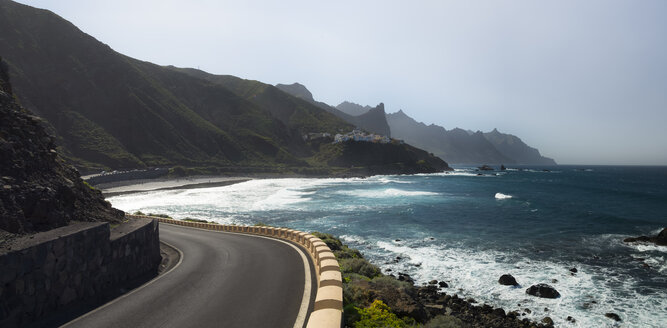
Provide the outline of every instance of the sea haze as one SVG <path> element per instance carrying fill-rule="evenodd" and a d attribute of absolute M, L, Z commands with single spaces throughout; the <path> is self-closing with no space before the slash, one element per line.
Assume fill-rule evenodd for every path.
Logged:
<path fill-rule="evenodd" d="M 167 214 L 179 219 L 189 217 L 229 224 L 254 224 L 258 222 L 308 231 L 322 231 L 339 236 L 352 247 L 358 248 L 386 273 L 406 272 L 420 284 L 435 279 L 449 282 L 445 292 L 475 299 L 479 302 L 503 307 L 506 311 L 530 309 L 526 317 L 539 320 L 548 315 L 557 325 L 588 327 L 612 326 L 614 322 L 603 315 L 608 312 L 618 313 L 626 327 L 659 327 L 667 321 L 667 247 L 623 244 L 624 237 L 654 234 L 667 225 L 667 167 L 559 167 L 517 168 L 501 172 L 478 172 L 473 168 L 460 167 L 450 173 L 404 176 L 376 176 L 364 179 L 273 179 L 257 180 L 216 188 L 146 192 L 113 197 L 108 200 L 116 207 L 129 212 L 137 211 Z M 558 299 L 541 299 L 527 295 L 524 290 L 535 283 L 549 283 L 563 295 Z M 506 273 L 512 274 L 522 286 L 515 288 L 500 285 L 497 278 Z M 574 325 L 565 320 L 569 315 L 577 320 Z"/>

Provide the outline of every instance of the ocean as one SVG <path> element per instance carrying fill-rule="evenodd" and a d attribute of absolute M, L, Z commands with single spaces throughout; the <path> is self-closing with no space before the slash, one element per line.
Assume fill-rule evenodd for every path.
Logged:
<path fill-rule="evenodd" d="M 622 240 L 629 236 L 654 235 L 667 225 L 667 167 L 556 166 L 551 167 L 519 167 L 500 172 L 480 172 L 468 167 L 458 167 L 452 172 L 433 174 L 342 179 L 259 179 L 223 187 L 145 192 L 112 197 L 108 199 L 114 206 L 127 212 L 162 213 L 180 219 L 188 217 L 215 221 L 220 223 L 252 225 L 258 222 L 306 231 L 320 231 L 338 236 L 351 247 L 360 249 L 367 258 L 388 274 L 402 272 L 411 275 L 419 285 L 434 279 L 447 282 L 450 287 L 441 290 L 511 311 L 516 310 L 537 321 L 550 316 L 558 327 L 667 327 L 667 246 L 625 244 Z M 527 295 L 524 290 L 536 283 L 546 283 L 556 288 L 561 295 L 559 299 L 543 299 Z M 513 274 L 521 287 L 500 286 L 497 279 L 504 274 Z M 609 312 L 617 313 L 623 321 L 618 323 L 604 316 Z M 565 320 L 568 316 L 576 318 L 575 324 Z"/>

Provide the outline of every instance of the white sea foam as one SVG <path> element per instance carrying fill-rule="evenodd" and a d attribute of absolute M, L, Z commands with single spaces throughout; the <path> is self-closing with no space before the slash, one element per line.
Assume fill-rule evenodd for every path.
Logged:
<path fill-rule="evenodd" d="M 218 211 L 225 212 L 237 212 L 258 211 L 293 207 L 297 204 L 308 201 L 314 192 L 313 187 L 342 183 L 341 179 L 268 179 L 262 180 L 258 179 L 231 185 L 211 188 L 159 191 L 122 195 L 109 198 L 110 202 L 116 207 L 129 212 L 151 208 L 164 210 L 171 207 L 187 207 L 208 206 Z"/>
<path fill-rule="evenodd" d="M 433 173 L 419 174 L 415 174 L 418 176 L 428 176 L 449 177 L 458 177 L 462 176 L 469 177 L 490 177 L 493 175 L 484 175 L 486 174 L 479 175 L 479 173 L 475 173 L 470 171 L 450 171 L 446 172 Z"/>
<path fill-rule="evenodd" d="M 640 252 L 658 252 L 667 253 L 667 246 L 663 246 L 659 245 L 644 243 L 624 243 L 626 246 L 634 249 Z"/>
<path fill-rule="evenodd" d="M 495 195 L 495 199 L 502 200 L 506 199 L 510 199 L 514 197 L 511 195 L 504 194 L 500 193 L 496 193 Z"/>
<path fill-rule="evenodd" d="M 345 235 L 343 235 L 339 236 L 340 239 L 346 243 L 351 244 L 349 243 L 360 244 L 366 244 L 366 240 L 362 237 L 357 235 L 353 235 L 347 234 Z"/>
<path fill-rule="evenodd" d="M 392 188 L 387 188 L 385 189 L 373 189 L 369 190 L 365 189 L 357 189 L 340 191 L 336 192 L 337 194 L 349 196 L 368 198 L 383 198 L 406 197 L 429 196 L 434 196 L 441 195 L 438 193 L 423 191 L 414 191 L 404 190 Z"/>
<path fill-rule="evenodd" d="M 385 272 L 388 268 L 395 272 L 404 272 L 410 274 L 418 284 L 425 283 L 433 279 L 444 280 L 450 285 L 444 292 L 475 298 L 479 302 L 501 307 L 509 311 L 515 310 L 522 312 L 527 307 L 533 312 L 526 317 L 539 321 L 546 316 L 552 317 L 557 326 L 574 327 L 612 327 L 612 322 L 603 315 L 608 312 L 617 313 L 622 319 L 625 327 L 660 327 L 667 314 L 663 311 L 667 306 L 667 300 L 664 290 L 662 296 L 642 294 L 636 291 L 636 282 L 632 276 L 620 275 L 600 267 L 577 264 L 578 273 L 572 276 L 568 269 L 572 264 L 547 261 L 537 261 L 509 254 L 493 251 L 473 251 L 468 249 L 432 243 L 424 246 L 377 241 L 377 248 L 371 257 Z M 528 287 L 537 283 L 546 283 L 557 289 L 562 296 L 557 299 L 545 299 L 529 296 L 524 292 Z M 501 274 L 512 274 L 522 286 L 517 288 L 500 285 L 497 281 Z M 398 256 L 404 258 L 397 263 L 380 259 L 392 259 Z M 567 316 L 572 316 L 577 320 L 576 325 L 566 321 Z"/>
<path fill-rule="evenodd" d="M 399 178 L 401 177 L 395 176 L 374 176 L 367 179 L 368 181 L 373 182 L 375 181 L 379 183 L 386 184 L 392 183 L 397 184 L 412 184 L 415 182 L 413 181 L 409 181 Z"/>
<path fill-rule="evenodd" d="M 535 169 L 524 169 L 520 171 L 534 173 L 562 173 L 561 171 L 555 170 L 547 170 L 541 169 L 543 170 Z"/>
<path fill-rule="evenodd" d="M 365 179 L 360 178 L 346 179 L 258 179 L 221 187 L 178 190 L 155 191 L 115 196 L 108 199 L 114 206 L 127 212 L 137 211 L 168 214 L 178 218 L 188 217 L 211 220 L 213 213 L 217 218 L 222 217 L 240 224 L 248 224 L 252 213 L 275 210 L 308 211 L 312 209 L 312 200 L 319 190 L 344 186 L 348 188 L 371 186 L 384 186 L 401 179 L 395 176 L 378 176 Z M 385 207 L 394 204 L 369 204 L 363 201 L 354 201 L 360 198 L 377 199 L 403 197 L 434 196 L 439 194 L 430 192 L 405 190 L 394 188 L 348 190 L 339 194 L 352 197 L 352 201 L 340 202 L 318 202 L 318 210 L 350 213 Z M 203 208 L 207 209 L 202 213 L 196 212 Z"/>
<path fill-rule="evenodd" d="M 624 243 L 625 246 L 633 249 L 640 253 L 632 254 L 630 255 L 637 259 L 641 259 L 644 264 L 648 265 L 647 269 L 654 270 L 663 275 L 667 275 L 667 246 L 662 246 L 653 244 L 643 243 Z"/>

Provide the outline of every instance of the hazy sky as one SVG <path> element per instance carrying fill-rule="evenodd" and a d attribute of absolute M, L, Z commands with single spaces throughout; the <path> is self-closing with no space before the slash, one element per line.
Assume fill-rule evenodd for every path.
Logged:
<path fill-rule="evenodd" d="M 215 74 L 229 74 L 273 84 L 299 82 L 307 86 L 317 99 L 333 105 L 347 100 L 366 105 L 384 102 L 387 112 L 404 111 L 419 121 L 441 125 L 449 129 L 456 127 L 487 131 L 494 128 L 520 136 L 524 141 L 562 164 L 667 164 L 667 0 L 592 1 L 327 1 L 162 1 L 23 0 L 22 3 L 51 10 L 117 51 L 135 58 L 160 64 L 199 68 Z"/>

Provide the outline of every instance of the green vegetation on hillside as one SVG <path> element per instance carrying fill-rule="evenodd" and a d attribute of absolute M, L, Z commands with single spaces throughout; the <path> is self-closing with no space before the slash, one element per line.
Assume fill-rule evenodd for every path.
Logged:
<path fill-rule="evenodd" d="M 352 131 L 353 126 L 314 104 L 286 93 L 271 85 L 230 76 L 213 75 L 197 70 L 160 66 L 128 57 L 116 52 L 51 12 L 3 0 L 0 4 L 0 53 L 7 58 L 16 93 L 23 104 L 46 120 L 57 138 L 58 146 L 66 158 L 84 172 L 155 167 L 175 167 L 174 175 L 188 175 L 203 171 L 219 174 L 258 173 L 329 175 L 430 172 L 443 166 L 421 153 L 416 159 L 412 150 L 400 151 L 406 158 L 381 156 L 372 161 L 355 159 L 354 147 L 347 147 L 338 158 L 327 148 L 305 142 L 302 137 L 305 133 L 316 132 L 338 133 Z M 389 146 L 371 146 L 377 155 L 396 151 Z M 414 165 L 421 159 L 427 165 Z"/>

